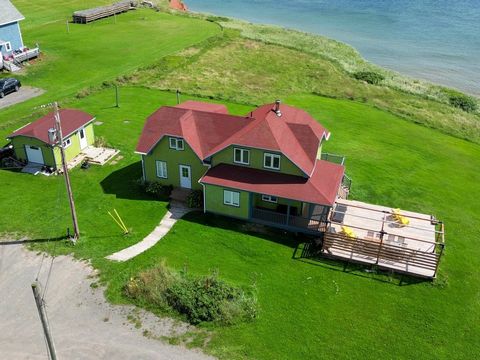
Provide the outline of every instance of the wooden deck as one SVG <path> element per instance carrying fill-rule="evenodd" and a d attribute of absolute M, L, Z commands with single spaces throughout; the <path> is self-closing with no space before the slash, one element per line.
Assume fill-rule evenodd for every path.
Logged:
<path fill-rule="evenodd" d="M 74 23 L 86 24 L 93 21 L 108 17 L 125 12 L 129 11 L 133 6 L 133 2 L 130 0 L 125 0 L 113 4 L 108 6 L 104 6 L 90 9 L 78 11 L 74 12 L 72 18 Z"/>
<path fill-rule="evenodd" d="M 391 208 L 354 201 L 339 199 L 331 213 L 330 222 L 324 237 L 322 252 L 325 256 L 345 259 L 349 261 L 367 264 L 373 264 L 381 268 L 427 278 L 435 278 L 444 245 L 444 234 L 443 223 L 428 215 L 401 210 L 402 215 L 409 219 L 410 224 L 401 227 L 393 217 Z M 342 233 L 342 226 L 346 226 L 353 231 L 354 236 L 347 236 Z"/>

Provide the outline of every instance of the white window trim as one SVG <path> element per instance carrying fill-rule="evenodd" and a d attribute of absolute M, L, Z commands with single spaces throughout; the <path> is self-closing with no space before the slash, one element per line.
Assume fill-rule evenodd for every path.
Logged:
<path fill-rule="evenodd" d="M 184 141 L 182 138 L 170 137 L 169 138 L 169 148 L 171 149 L 178 150 L 176 151 L 184 150 Z M 181 144 L 181 146 L 178 145 Z"/>
<path fill-rule="evenodd" d="M 12 49 L 11 42 L 5 42 L 5 47 L 6 51 L 12 51 Z"/>
<path fill-rule="evenodd" d="M 263 164 L 264 168 L 269 169 L 276 170 L 280 170 L 281 164 L 281 155 L 270 153 L 264 153 L 264 160 Z M 271 164 L 272 162 L 272 166 L 268 166 L 266 165 L 266 161 L 267 157 L 271 157 L 272 159 Z M 279 166 L 278 168 L 273 166 L 275 157 L 276 158 L 278 158 Z"/>
<path fill-rule="evenodd" d="M 156 167 L 156 176 L 159 178 L 167 179 L 168 178 L 168 174 L 167 163 L 164 161 L 158 160 L 157 159 L 155 163 Z M 165 164 L 164 169 L 164 174 L 159 174 L 159 164 Z M 162 168 L 162 173 L 163 171 L 163 166 Z"/>
<path fill-rule="evenodd" d="M 234 147 L 234 163 L 239 164 L 246 165 L 250 165 L 250 150 L 236 147 Z M 238 149 L 241 153 L 241 161 L 236 161 L 236 152 Z M 248 160 L 246 163 L 244 160 L 245 156 L 244 155 L 246 152 L 248 155 Z"/>
<path fill-rule="evenodd" d="M 266 195 L 262 195 L 262 201 L 273 203 L 277 203 L 278 202 L 278 198 L 276 196 Z"/>
<path fill-rule="evenodd" d="M 240 193 L 235 191 L 228 190 L 224 190 L 224 205 L 236 207 L 240 207 Z M 237 201 L 235 201 L 235 196 L 237 197 Z"/>
<path fill-rule="evenodd" d="M 63 147 L 65 149 L 69 147 L 70 145 L 71 147 L 71 138 L 67 138 L 69 139 L 64 140 Z"/>

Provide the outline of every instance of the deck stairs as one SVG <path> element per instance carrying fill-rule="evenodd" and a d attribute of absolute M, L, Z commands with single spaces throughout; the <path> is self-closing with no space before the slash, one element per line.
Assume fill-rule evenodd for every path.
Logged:
<path fill-rule="evenodd" d="M 4 61 L 4 67 L 11 72 L 17 72 L 21 70 L 21 67 L 20 67 L 13 62 L 11 61 Z"/>

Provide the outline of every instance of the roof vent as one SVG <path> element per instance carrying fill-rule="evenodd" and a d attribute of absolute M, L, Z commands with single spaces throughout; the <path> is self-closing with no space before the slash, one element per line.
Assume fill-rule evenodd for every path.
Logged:
<path fill-rule="evenodd" d="M 275 103 L 274 111 L 279 118 L 280 116 L 281 118 L 282 114 L 280 110 L 280 106 L 281 102 L 280 100 L 276 100 Z"/>
<path fill-rule="evenodd" d="M 56 143 L 57 139 L 57 130 L 55 128 L 52 128 L 48 129 L 48 135 L 50 143 Z"/>

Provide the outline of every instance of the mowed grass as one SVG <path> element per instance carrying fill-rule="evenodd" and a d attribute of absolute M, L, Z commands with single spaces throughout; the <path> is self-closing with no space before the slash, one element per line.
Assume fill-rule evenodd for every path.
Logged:
<path fill-rule="evenodd" d="M 353 197 L 361 200 L 434 214 L 446 222 L 447 249 L 440 267 L 439 279 L 433 283 L 408 279 L 400 286 L 399 278 L 367 273 L 360 267 L 349 266 L 345 272 L 342 263 L 306 260 L 299 257 L 304 238 L 272 231 L 258 232 L 258 228 L 229 219 L 194 213 L 181 220 L 165 238 L 150 250 L 125 263 L 113 263 L 103 259 L 106 255 L 139 241 L 152 230 L 166 211 L 166 203 L 150 199 L 135 187 L 133 181 L 141 176 L 138 157 L 132 153 L 145 118 L 159 106 L 176 103 L 174 94 L 141 88 L 121 88 L 121 108 L 113 108 L 114 90 L 106 89 L 70 104 L 95 114 L 103 124 L 95 128 L 97 136 L 105 136 L 111 145 L 122 149 L 123 160 L 114 165 L 72 171 L 72 178 L 83 237 L 76 247 L 53 241 L 35 243 L 34 248 L 59 253 L 73 252 L 76 257 L 90 260 L 101 272 L 101 279 L 108 284 L 107 297 L 118 304 L 129 301 L 122 295 L 122 287 L 133 276 L 165 259 L 170 267 L 204 275 L 217 268 L 222 279 L 241 286 L 257 285 L 260 316 L 252 322 L 230 327 L 205 326 L 213 335 L 205 351 L 225 359 L 290 359 L 319 358 L 472 359 L 479 351 L 480 316 L 479 297 L 480 254 L 478 240 L 479 188 L 480 148 L 476 145 L 418 126 L 366 105 L 308 95 L 289 97 L 286 102 L 304 108 L 332 131 L 332 137 L 323 150 L 347 155 L 347 171 L 354 178 Z M 0 227 L 3 231 L 28 233 L 33 240 L 61 236 L 70 222 L 62 177 L 43 178 L 0 170 L 0 180 L 10 191 L 0 193 L 1 209 L 9 209 L 0 213 Z M 106 213 L 113 208 L 117 209 L 133 233 L 125 238 Z M 231 113 L 246 114 L 251 107 L 229 103 Z"/>
<path fill-rule="evenodd" d="M 76 1 L 58 0 L 53 5 L 50 1 L 40 0 L 35 2 L 20 0 L 14 3 L 27 18 L 21 24 L 25 45 L 31 47 L 38 43 L 43 55 L 23 72 L 17 75 L 24 84 L 48 90 L 45 94 L 14 107 L 3 109 L 0 114 L 0 128 L 8 126 L 20 117 L 25 117 L 24 123 L 30 121 L 39 116 L 37 106 L 56 100 L 62 100 L 73 97 L 79 93 L 88 94 L 90 88 L 100 87 L 104 82 L 110 82 L 136 69 L 156 62 L 159 58 L 176 52 L 209 38 L 220 32 L 218 25 L 203 20 L 180 17 L 147 9 L 140 9 L 119 15 L 115 18 L 111 17 L 84 25 L 71 23 L 67 34 L 66 20 L 71 20 L 72 11 L 108 3 L 104 1 Z"/>

